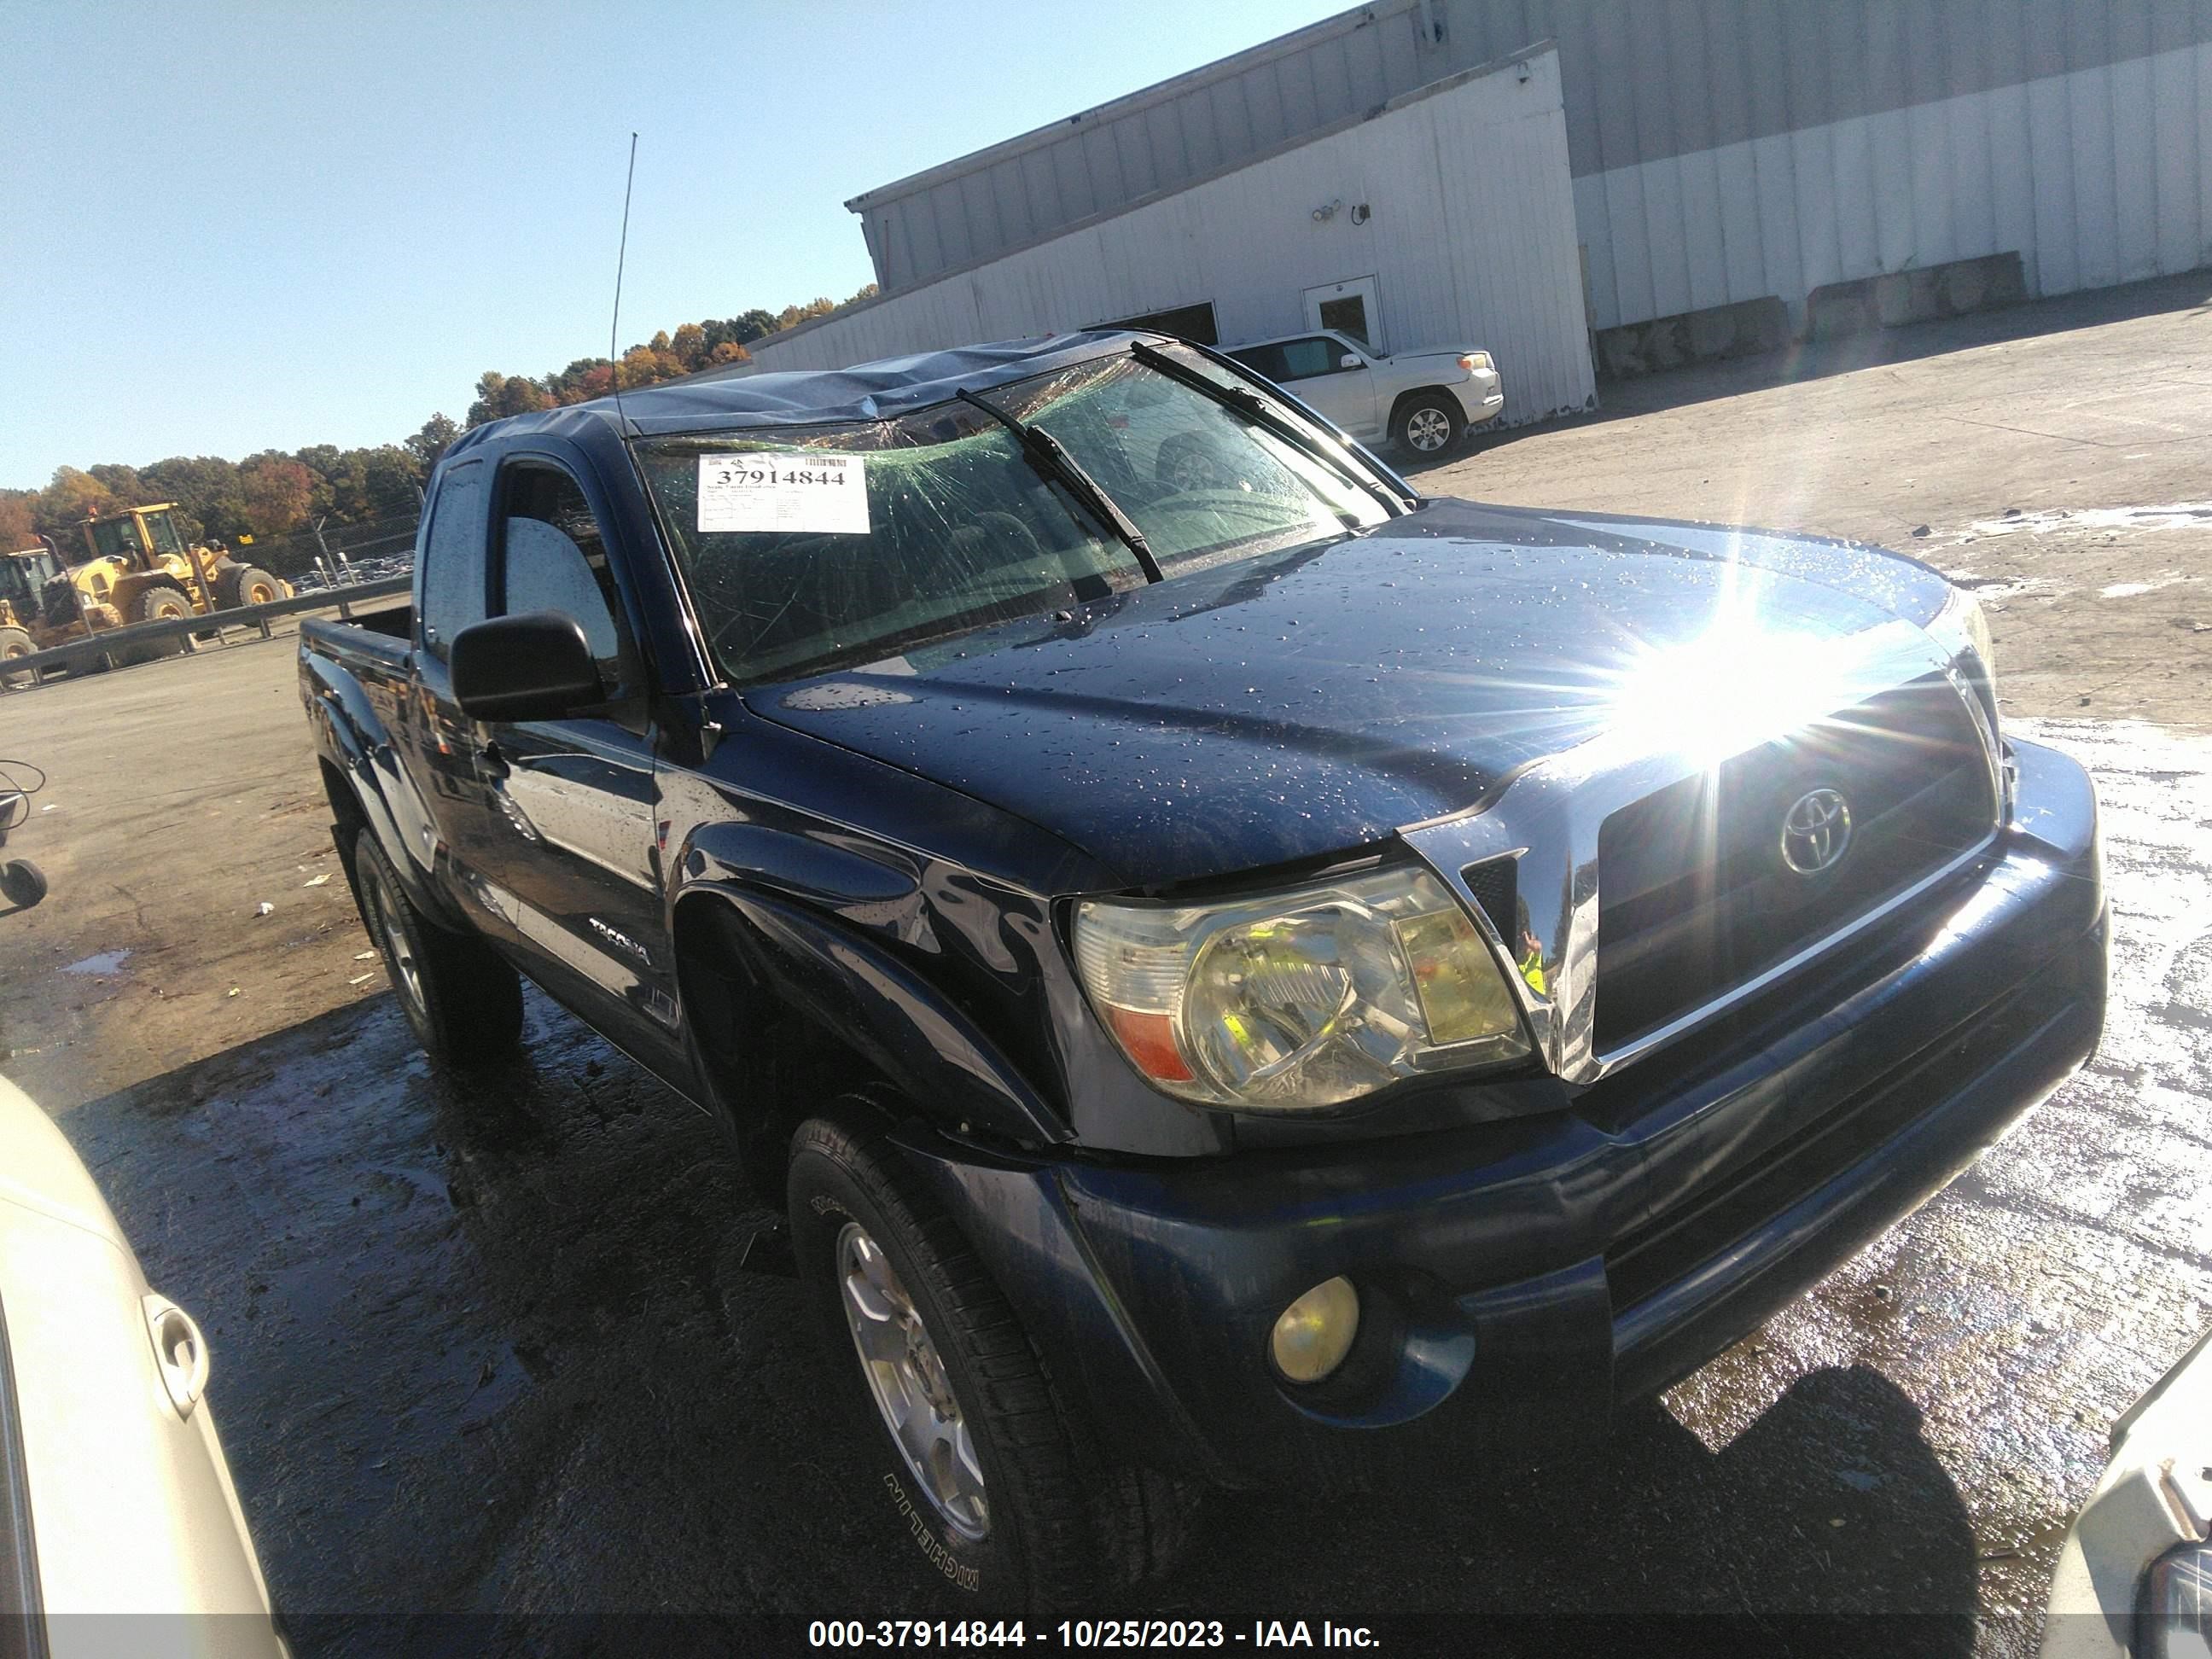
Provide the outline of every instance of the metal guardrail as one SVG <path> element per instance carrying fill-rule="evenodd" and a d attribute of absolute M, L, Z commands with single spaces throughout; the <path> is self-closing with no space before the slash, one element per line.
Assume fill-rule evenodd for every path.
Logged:
<path fill-rule="evenodd" d="M 349 617 L 355 603 L 410 591 L 413 577 L 403 575 L 318 591 L 259 605 L 100 630 L 57 647 L 0 662 L 0 693 L 33 689 L 50 668 L 66 668 L 74 673 L 102 659 L 112 668 L 119 656 L 134 647 L 179 637 L 187 653 L 198 649 L 197 635 L 220 635 L 228 629 L 258 627 L 263 639 L 271 637 L 270 620 L 307 611 L 336 607 L 342 617 Z M 15 686 L 9 682 L 27 671 L 33 675 L 32 686 Z"/>

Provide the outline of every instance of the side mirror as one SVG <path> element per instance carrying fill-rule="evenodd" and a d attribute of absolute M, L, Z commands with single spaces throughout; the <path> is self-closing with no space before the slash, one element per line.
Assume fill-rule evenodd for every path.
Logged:
<path fill-rule="evenodd" d="M 450 648 L 449 670 L 454 697 L 465 714 L 477 720 L 505 722 L 557 719 L 605 700 L 605 690 L 580 623 L 563 612 L 543 611 L 494 618 L 470 625 L 455 635 Z"/>
<path fill-rule="evenodd" d="M 1340 360 L 1340 368 L 1346 370 L 1357 369 L 1364 366 L 1364 361 L 1358 353 L 1347 351 L 1342 355 Z"/>

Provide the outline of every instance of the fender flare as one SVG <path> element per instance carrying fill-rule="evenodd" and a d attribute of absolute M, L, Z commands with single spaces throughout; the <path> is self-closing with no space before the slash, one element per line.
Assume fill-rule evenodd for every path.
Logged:
<path fill-rule="evenodd" d="M 728 964 L 746 1004 L 737 1017 L 750 1026 L 792 1013 L 809 1019 L 866 1059 L 923 1118 L 948 1131 L 967 1130 L 1032 1147 L 1068 1141 L 1073 1131 L 977 1024 L 937 988 L 869 937 L 816 910 L 739 883 L 710 880 L 690 885 L 675 902 L 678 973 L 690 1018 L 702 1004 L 685 981 L 689 963 L 702 947 L 736 959 Z M 702 927 L 720 936 L 702 945 Z"/>
<path fill-rule="evenodd" d="M 302 653 L 303 697 L 318 743 L 319 757 L 343 778 L 356 811 L 396 873 L 404 894 L 423 915 L 451 930 L 468 931 L 468 924 L 433 879 L 429 870 L 410 846 L 386 793 L 387 776 L 396 787 L 410 787 L 393 744 L 354 676 L 330 659 Z M 349 878 L 353 876 L 348 848 Z"/>
<path fill-rule="evenodd" d="M 1456 420 L 1463 435 L 1469 427 L 1464 404 L 1449 386 L 1440 384 L 1429 384 L 1408 388 L 1396 394 L 1392 400 L 1384 424 L 1385 440 L 1393 440 L 1401 413 L 1411 401 L 1432 396 L 1442 399 L 1455 410 Z"/>

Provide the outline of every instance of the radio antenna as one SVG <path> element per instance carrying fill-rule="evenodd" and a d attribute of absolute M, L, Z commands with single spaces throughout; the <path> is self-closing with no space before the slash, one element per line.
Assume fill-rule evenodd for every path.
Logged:
<path fill-rule="evenodd" d="M 630 210 L 638 135 L 635 131 L 631 133 L 612 314 L 610 329 L 610 349 L 611 382 L 619 423 L 628 435 L 629 422 L 621 402 L 620 362 L 617 348 L 621 296 L 626 258 L 627 230 Z"/>

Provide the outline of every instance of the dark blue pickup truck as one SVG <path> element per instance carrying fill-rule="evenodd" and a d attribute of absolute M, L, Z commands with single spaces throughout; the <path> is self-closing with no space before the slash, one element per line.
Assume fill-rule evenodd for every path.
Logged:
<path fill-rule="evenodd" d="M 516 1042 L 524 974 L 721 1122 L 759 1188 L 785 1209 L 804 1291 L 878 1447 L 885 1547 L 920 1548 L 951 1583 L 1006 1606 L 1061 1607 L 1155 1565 L 1203 1486 L 1353 1487 L 1577 1444 L 1747 1332 L 1941 1187 L 2092 1054 L 2104 1018 L 2107 926 L 2092 785 L 2071 761 L 1999 733 L 1988 634 L 1974 602 L 1919 563 L 1872 548 L 1722 527 L 1430 500 L 1300 404 L 1223 357 L 1153 335 L 1098 331 L 822 373 L 699 380 L 483 426 L 453 446 L 433 481 L 410 609 L 303 630 L 301 679 L 353 890 L 410 1020 L 434 1056 L 481 1063 Z"/>

